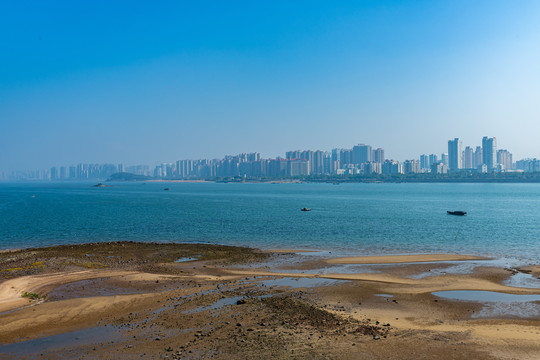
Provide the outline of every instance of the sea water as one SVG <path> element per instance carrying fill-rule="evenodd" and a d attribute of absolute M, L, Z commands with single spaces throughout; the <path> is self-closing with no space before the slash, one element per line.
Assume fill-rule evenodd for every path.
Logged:
<path fill-rule="evenodd" d="M 483 183 L 461 184 L 427 183 L 312 184 L 226 183 L 180 183 L 132 182 L 110 183 L 111 187 L 94 187 L 84 182 L 53 183 L 0 183 L 0 249 L 6 249 L 121 240 L 169 242 L 197 242 L 239 245 L 261 248 L 314 249 L 331 251 L 335 255 L 404 254 L 411 253 L 458 253 L 510 258 L 532 264 L 540 259 L 540 184 L 501 184 Z M 467 216 L 448 216 L 446 210 L 467 210 Z M 299 211 L 303 207 L 312 208 L 310 212 Z"/>

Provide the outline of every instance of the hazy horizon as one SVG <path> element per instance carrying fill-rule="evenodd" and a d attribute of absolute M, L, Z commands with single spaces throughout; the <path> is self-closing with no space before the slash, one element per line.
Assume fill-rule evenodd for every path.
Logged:
<path fill-rule="evenodd" d="M 2 55 L 0 67 L 0 171 L 39 169 L 82 163 L 154 164 L 182 159 L 216 158 L 248 152 L 260 152 L 265 159 L 284 155 L 287 150 L 349 148 L 361 142 L 385 149 L 386 157 L 401 160 L 416 158 L 421 154 L 447 152 L 447 141 L 459 136 L 464 146 L 479 146 L 483 136 L 497 137 L 498 148 L 510 150 L 516 159 L 540 156 L 537 140 L 540 128 L 537 88 L 540 81 L 540 1 L 397 1 L 293 2 L 181 3 L 165 1 L 158 4 L 134 1 L 75 3 L 64 1 L 53 3 L 29 1 L 0 4 Z"/>

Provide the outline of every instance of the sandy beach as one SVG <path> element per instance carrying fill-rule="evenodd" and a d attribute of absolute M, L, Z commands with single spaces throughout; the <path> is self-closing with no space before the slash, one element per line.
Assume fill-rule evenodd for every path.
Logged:
<path fill-rule="evenodd" d="M 540 288 L 509 285 L 508 280 L 517 273 L 536 279 L 539 267 L 507 269 L 478 264 L 463 272 L 450 272 L 451 264 L 484 259 L 472 256 L 449 254 L 363 257 L 334 259 L 283 251 L 270 253 L 251 249 L 211 245 L 153 244 L 122 242 L 21 250 L 0 253 L 0 359 L 28 359 L 38 357 L 50 359 L 78 358 L 85 359 L 208 359 L 259 359 L 263 358 L 336 359 L 540 359 L 540 317 L 538 301 L 519 303 L 491 303 L 484 301 L 460 301 L 435 295 L 439 291 L 466 290 L 495 292 L 499 294 L 540 295 Z M 360 270 L 348 266 L 362 263 Z"/>

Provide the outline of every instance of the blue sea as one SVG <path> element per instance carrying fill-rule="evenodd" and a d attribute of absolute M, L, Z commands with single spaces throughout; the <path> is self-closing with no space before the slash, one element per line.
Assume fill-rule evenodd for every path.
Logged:
<path fill-rule="evenodd" d="M 123 240 L 168 242 L 200 242 L 248 246 L 264 249 L 320 249 L 343 255 L 402 254 L 413 253 L 461 253 L 516 259 L 524 263 L 537 263 L 540 259 L 540 184 L 421 184 L 403 183 L 343 184 L 193 183 L 111 183 L 112 187 L 96 188 L 90 183 L 67 183 L 0 183 L 0 249 L 38 247 L 50 245 Z M 464 210 L 469 214 L 463 217 L 447 215 L 446 210 Z M 304 207 L 312 208 L 310 212 L 299 211 Z"/>

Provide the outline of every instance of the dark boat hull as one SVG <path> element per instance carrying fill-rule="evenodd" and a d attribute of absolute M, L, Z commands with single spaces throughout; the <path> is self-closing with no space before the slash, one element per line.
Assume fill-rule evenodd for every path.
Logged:
<path fill-rule="evenodd" d="M 450 215 L 463 216 L 467 214 L 467 212 L 463 211 L 447 211 L 447 214 Z"/>

